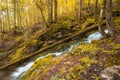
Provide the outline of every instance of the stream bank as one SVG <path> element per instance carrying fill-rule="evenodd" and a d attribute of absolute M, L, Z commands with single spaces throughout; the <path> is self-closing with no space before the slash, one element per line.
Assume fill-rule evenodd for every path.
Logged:
<path fill-rule="evenodd" d="M 99 32 L 96 32 L 88 36 L 85 40 L 86 41 L 82 41 L 82 40 L 77 42 L 73 44 L 67 49 L 65 51 L 53 53 L 50 53 L 44 56 L 42 56 L 38 58 L 33 62 L 30 62 L 26 65 L 22 67 L 17 68 L 16 70 L 12 75 L 12 79 L 10 80 L 18 80 L 23 74 L 24 76 L 24 74 L 31 66 L 35 64 L 35 62 L 41 59 L 43 59 L 49 56 L 52 56 L 52 54 L 54 59 L 54 56 L 58 57 L 63 54 L 65 53 L 69 53 L 72 49 L 79 45 L 80 45 L 80 43 L 90 44 L 92 41 L 93 40 L 98 40 L 103 37 L 101 35 Z M 106 33 L 108 33 L 108 30 L 105 30 Z"/>
<path fill-rule="evenodd" d="M 33 80 L 31 79 L 40 80 L 62 80 L 60 79 L 69 80 L 98 80 L 107 80 L 103 77 L 101 76 L 101 72 L 106 68 L 113 65 L 117 65 L 120 64 L 119 61 L 119 56 L 114 56 L 120 53 L 120 42 L 119 44 L 113 43 L 114 42 L 110 39 L 105 39 L 107 40 L 94 40 L 90 43 L 92 44 L 87 44 L 83 43 L 75 47 L 70 51 L 65 54 L 62 55 L 57 57 L 50 55 L 46 57 L 41 59 L 37 59 L 32 66 L 20 79 L 21 80 Z M 111 63 L 111 59 L 114 62 L 116 63 Z"/>

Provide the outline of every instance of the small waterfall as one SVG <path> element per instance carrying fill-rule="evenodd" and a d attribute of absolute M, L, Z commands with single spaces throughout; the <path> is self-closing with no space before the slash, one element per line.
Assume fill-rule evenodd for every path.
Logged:
<path fill-rule="evenodd" d="M 23 66 L 20 67 L 16 69 L 16 71 L 12 73 L 12 79 L 10 80 L 19 80 L 19 79 L 31 66 L 35 63 L 33 62 L 29 62 L 27 65 Z M 80 44 L 80 41 L 77 42 L 72 45 L 67 49 L 64 51 L 52 53 L 50 53 L 44 56 L 42 56 L 36 59 L 36 60 L 47 57 L 48 56 L 52 54 L 52 55 L 59 56 L 63 54 L 64 53 L 71 51 L 71 49 Z M 85 39 L 87 40 L 83 42 L 85 43 L 91 43 L 92 40 L 97 40 L 103 37 L 102 36 L 99 32 L 98 32 L 96 32 L 90 35 Z M 108 30 L 105 30 L 106 33 L 108 33 Z"/>
<path fill-rule="evenodd" d="M 91 43 L 92 40 L 99 40 L 101 37 L 102 39 L 102 35 L 98 32 L 96 32 L 92 34 L 87 37 L 85 43 Z M 105 30 L 105 33 L 108 33 L 108 30 Z"/>

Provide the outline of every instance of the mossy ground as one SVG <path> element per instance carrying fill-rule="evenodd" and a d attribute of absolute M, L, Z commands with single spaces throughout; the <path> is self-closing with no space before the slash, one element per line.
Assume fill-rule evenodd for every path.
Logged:
<path fill-rule="evenodd" d="M 86 80 L 102 80 L 102 77 L 100 76 L 100 72 L 107 67 L 115 65 L 120 65 L 120 39 L 118 38 L 115 40 L 110 37 L 111 38 L 105 39 L 91 41 L 93 42 L 90 44 L 81 44 L 75 47 L 70 51 L 62 55 L 57 57 L 53 56 L 49 56 L 45 58 L 37 60 L 33 66 L 24 74 L 20 80 L 33 80 L 31 79 L 40 80 Z M 119 31 L 120 29 L 120 21 L 119 19 L 120 17 L 116 17 L 116 19 L 114 19 L 115 26 L 116 26 Z M 61 46 L 59 46 L 58 49 L 61 49 Z M 85 25 L 86 25 L 86 23 L 82 24 Z M 81 29 L 83 29 L 82 27 Z M 118 37 L 120 37 L 119 35 Z"/>
<path fill-rule="evenodd" d="M 120 50 L 120 44 L 117 44 L 113 43 L 108 39 L 106 40 L 99 40 L 99 45 L 97 41 L 92 42 L 92 44 L 82 44 L 75 47 L 69 52 L 66 53 L 60 56 L 56 57 L 52 56 L 52 55 L 42 59 L 36 60 L 34 65 L 25 73 L 21 79 L 22 80 L 33 80 L 31 79 L 40 80 L 74 80 L 81 80 L 88 79 L 86 80 L 92 79 L 99 80 L 101 79 L 100 75 L 100 71 L 101 71 L 105 68 L 112 65 L 119 64 L 120 64 L 119 61 L 120 60 L 118 54 L 119 56 Z M 112 64 L 111 62 L 112 59 Z M 114 62 L 116 63 L 113 63 Z"/>

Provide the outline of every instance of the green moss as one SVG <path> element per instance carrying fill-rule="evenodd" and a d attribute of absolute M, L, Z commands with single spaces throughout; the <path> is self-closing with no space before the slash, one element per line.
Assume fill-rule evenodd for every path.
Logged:
<path fill-rule="evenodd" d="M 80 48 L 78 48 L 78 46 L 74 48 L 69 52 L 68 53 L 67 57 L 68 56 L 78 56 L 82 54 L 81 51 L 83 50 Z"/>
<path fill-rule="evenodd" d="M 95 19 L 93 18 L 87 18 L 87 22 L 90 23 L 94 23 L 95 21 Z"/>
<path fill-rule="evenodd" d="M 120 17 L 116 17 L 118 18 L 115 18 L 114 22 L 116 27 L 116 28 L 120 30 Z"/>
<path fill-rule="evenodd" d="M 111 53 L 111 54 L 115 51 L 113 50 L 101 50 L 105 53 Z"/>
<path fill-rule="evenodd" d="M 120 49 L 120 44 L 115 44 L 114 47 L 116 49 Z"/>
<path fill-rule="evenodd" d="M 38 68 L 43 68 L 43 66 L 48 65 L 48 66 L 51 65 L 51 59 L 55 56 L 52 55 L 50 55 L 44 58 L 41 58 L 35 61 L 34 65 L 33 66 L 35 69 L 37 66 L 41 66 Z"/>
<path fill-rule="evenodd" d="M 32 46 L 36 46 L 37 45 L 39 41 L 37 40 L 32 40 L 32 42 L 30 42 L 31 47 Z"/>
<path fill-rule="evenodd" d="M 32 37 L 32 39 L 36 39 L 45 31 L 41 30 L 38 30 L 37 33 L 36 31 Z"/>
<path fill-rule="evenodd" d="M 72 80 L 72 79 L 76 80 L 77 79 L 81 79 L 80 76 L 81 73 L 86 73 L 86 69 L 87 69 L 93 64 L 95 60 L 91 59 L 87 56 L 82 58 L 79 60 L 83 63 L 80 65 L 76 65 L 73 67 L 69 67 L 69 70 L 67 70 L 64 66 L 61 70 L 63 71 L 61 73 L 66 75 L 67 80 Z M 66 74 L 64 73 L 69 72 L 69 75 L 68 73 Z"/>
<path fill-rule="evenodd" d="M 79 65 L 74 68 L 76 71 L 80 71 L 81 73 L 84 72 L 84 66 L 80 65 Z"/>
<path fill-rule="evenodd" d="M 32 47 L 39 45 L 38 44 L 38 40 L 33 40 L 29 42 L 25 41 L 21 47 L 17 49 L 15 53 L 12 55 L 10 55 L 11 60 L 9 61 L 12 62 L 13 62 L 24 57 L 28 55 L 26 51 L 28 50 L 29 51 L 31 46 Z M 20 41 L 21 39 L 22 38 L 17 38 L 16 41 Z"/>
<path fill-rule="evenodd" d="M 93 79 L 97 80 L 101 80 L 101 77 L 96 75 L 95 73 L 92 77 Z"/>
<path fill-rule="evenodd" d="M 23 38 L 19 37 L 15 39 L 16 42 L 20 42 L 22 39 Z"/>
<path fill-rule="evenodd" d="M 97 45 L 95 41 L 94 44 L 81 44 L 78 46 L 77 46 L 74 48 L 69 52 L 68 51 L 68 56 L 79 56 L 86 53 L 92 52 L 94 55 L 94 51 L 98 50 L 99 48 L 98 47 L 98 43 Z"/>
<path fill-rule="evenodd" d="M 67 71 L 65 67 L 63 66 L 64 67 L 60 68 L 60 73 L 58 74 L 62 75 L 66 73 Z"/>
<path fill-rule="evenodd" d="M 5 34 L 3 35 L 1 36 L 3 36 L 2 39 L 4 40 L 8 39 L 9 36 Z"/>
<path fill-rule="evenodd" d="M 87 56 L 82 58 L 81 57 L 80 62 L 81 60 L 84 65 L 84 67 L 90 67 L 92 63 L 94 63 L 95 60 L 91 59 Z"/>
<path fill-rule="evenodd" d="M 61 44 L 56 47 L 56 51 L 58 51 L 62 49 L 63 45 Z"/>
<path fill-rule="evenodd" d="M 18 49 L 14 54 L 14 55 L 11 56 L 11 61 L 9 62 L 13 62 L 26 56 L 24 52 L 26 47 L 25 46 L 23 47 Z"/>
<path fill-rule="evenodd" d="M 112 51 L 108 53 L 111 53 L 109 58 L 107 58 L 107 64 L 106 62 L 105 67 L 108 67 L 114 65 L 120 65 L 120 44 L 112 44 L 113 48 L 113 49 L 109 51 Z"/>
<path fill-rule="evenodd" d="M 89 52 L 94 50 L 98 50 L 97 44 L 83 44 L 78 47 L 79 48 L 83 51 L 81 52 Z"/>
<path fill-rule="evenodd" d="M 66 76 L 67 80 L 71 80 L 71 75 L 67 74 Z"/>
<path fill-rule="evenodd" d="M 55 75 L 51 76 L 50 80 L 62 80 L 58 78 L 57 75 L 53 76 Z"/>
<path fill-rule="evenodd" d="M 83 31 L 86 27 L 87 27 L 91 26 L 91 24 L 92 26 L 95 21 L 95 19 L 91 18 L 87 18 L 85 24 L 84 22 L 81 26 Z"/>

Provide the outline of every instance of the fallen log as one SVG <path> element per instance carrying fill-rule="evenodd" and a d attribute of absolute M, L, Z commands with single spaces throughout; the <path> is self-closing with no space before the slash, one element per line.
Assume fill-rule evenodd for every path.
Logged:
<path fill-rule="evenodd" d="M 78 32 L 68 37 L 58 41 L 58 42 L 52 44 L 47 46 L 47 47 L 42 48 L 35 52 L 30 54 L 30 55 L 27 56 L 16 61 L 9 64 L 5 65 L 1 67 L 0 66 L 0 70 L 2 70 L 16 64 L 29 58 L 41 53 L 42 52 L 54 47 L 57 45 L 67 41 L 70 40 L 70 39 L 83 34 L 90 31 L 95 29 L 98 28 L 98 24 L 97 24 L 95 25 L 94 25 L 85 29 L 85 30 Z M 104 24 L 105 24 L 105 22 L 101 23 Z"/>
<path fill-rule="evenodd" d="M 3 59 L 8 57 L 11 52 L 12 54 L 12 52 L 17 50 L 19 48 L 25 45 L 26 43 L 26 41 L 22 43 L 18 43 L 14 45 L 10 48 L 7 50 L 3 50 L 5 51 L 0 52 L 0 61 L 4 60 Z M 50 28 L 46 29 L 46 27 L 43 31 L 42 29 L 42 33 L 36 36 L 39 37 L 45 34 L 52 29 Z M 20 45 L 19 46 L 19 44 L 20 44 Z"/>

